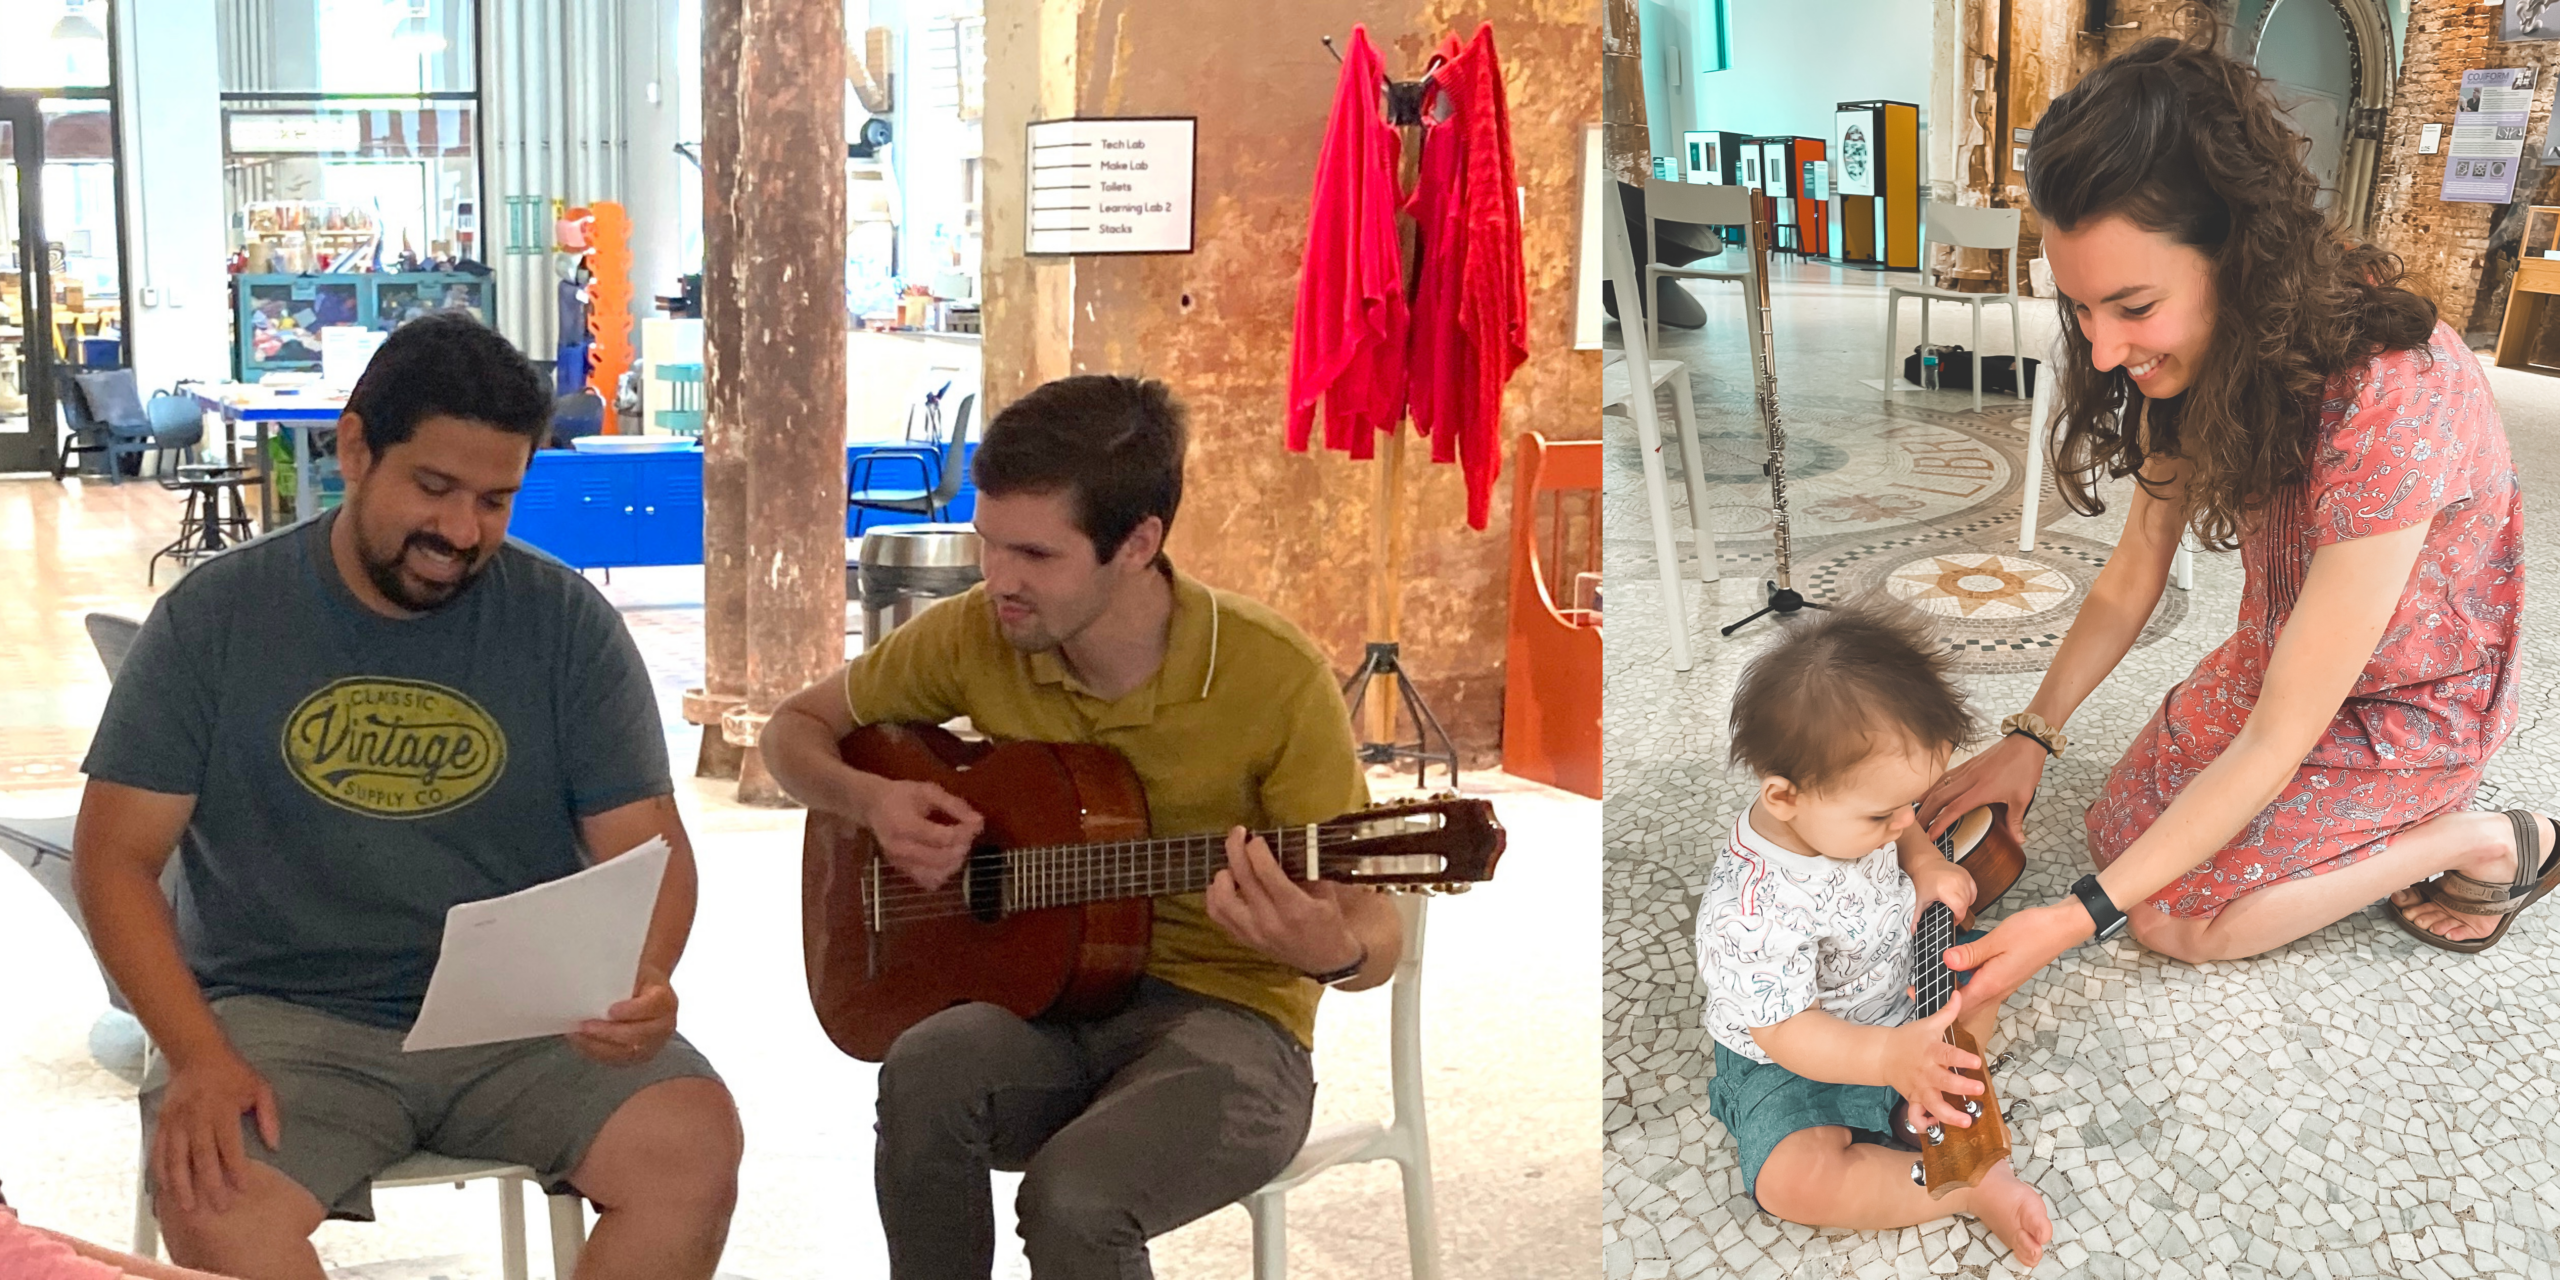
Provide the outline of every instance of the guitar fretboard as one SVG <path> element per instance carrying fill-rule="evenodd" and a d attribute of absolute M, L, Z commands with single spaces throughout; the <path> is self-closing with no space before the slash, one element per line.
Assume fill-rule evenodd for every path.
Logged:
<path fill-rule="evenodd" d="M 1949 908 L 1943 902 L 1932 902 L 1921 915 L 1913 944 L 1912 983 L 1915 994 L 1914 1019 L 1925 1018 L 1939 1012 L 1956 987 L 1955 975 L 1943 963 L 1943 951 L 1955 944 L 1955 920 Z"/>
<path fill-rule="evenodd" d="M 1007 912 L 1125 898 L 1192 893 L 1206 890 L 1218 870 L 1227 868 L 1224 833 L 1109 843 L 1019 848 L 1003 851 L 1006 867 L 1002 906 Z M 1266 841 L 1283 870 L 1294 879 L 1303 879 L 1310 832 L 1304 826 L 1255 832 Z"/>

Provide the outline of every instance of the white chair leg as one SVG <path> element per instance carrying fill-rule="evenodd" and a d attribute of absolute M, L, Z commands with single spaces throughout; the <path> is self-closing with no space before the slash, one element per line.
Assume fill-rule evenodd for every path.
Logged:
<path fill-rule="evenodd" d="M 585 1205 L 582 1197 L 574 1194 L 549 1196 L 550 1235 L 555 1280 L 571 1280 L 576 1273 L 586 1234 Z"/>
<path fill-rule="evenodd" d="M 2026 386 L 2025 355 L 2022 343 L 2022 333 L 2017 302 L 2013 294 L 2008 306 L 2011 315 L 2013 334 L 2012 347 L 2016 394 L 2021 399 L 2029 398 L 2030 394 Z"/>
<path fill-rule="evenodd" d="M 1983 357 L 1981 337 L 1982 303 L 1976 301 L 1971 305 L 1972 317 L 1973 409 L 1978 412 L 1983 408 Z"/>
<path fill-rule="evenodd" d="M 1685 375 L 1674 380 L 1672 387 L 1675 409 L 1675 429 L 1678 433 L 1686 477 L 1694 547 L 1699 563 L 1700 581 L 1711 593 L 1719 578 L 1714 537 L 1710 527 L 1702 443 L 1694 407 L 1693 392 Z"/>
<path fill-rule="evenodd" d="M 1672 527 L 1657 410 L 1648 371 L 1628 370 L 1634 382 L 1628 404 L 1638 429 L 1641 457 L 1672 659 L 1675 670 L 1686 671 L 1693 666 L 1688 635 L 1688 620 Z"/>
<path fill-rule="evenodd" d="M 2043 477 L 2042 468 L 2050 415 L 2053 407 L 2051 370 L 2047 369 L 2032 395 L 2027 430 L 2026 453 L 2022 494 L 2022 519 L 2018 541 L 2021 553 L 2033 553 L 2038 535 L 2038 519 Z M 2021 359 L 2021 377 L 2025 376 Z"/>
<path fill-rule="evenodd" d="M 1646 348 L 1649 355 L 1660 351 L 1660 268 L 1658 264 L 1644 264 L 1642 272 L 1645 296 L 1641 301 L 1641 313 L 1644 317 L 1647 334 Z"/>
<path fill-rule="evenodd" d="M 150 1198 L 150 1164 L 149 1135 L 146 1127 L 141 1140 L 136 1169 L 134 1220 L 130 1253 L 147 1260 L 156 1260 L 159 1255 L 160 1232 Z M 150 1060 L 150 1051 L 146 1043 L 144 1058 L 146 1070 Z"/>
<path fill-rule="evenodd" d="M 1427 1146 L 1422 1146 L 1413 1158 L 1398 1163 L 1403 1180 L 1411 1280 L 1438 1280 L 1440 1273 L 1435 1209 Z"/>
<path fill-rule="evenodd" d="M 2178 549 L 2173 557 L 2172 570 L 2172 580 L 2175 586 L 2182 590 L 2192 590 L 2192 564 L 2193 556 L 2188 537 L 2182 532 Z"/>
<path fill-rule="evenodd" d="M 1899 308 L 1899 297 L 1893 293 L 1889 286 L 1885 350 L 1885 389 L 1889 395 L 1893 392 L 1901 376 L 1897 337 Z"/>
<path fill-rule="evenodd" d="M 499 1215 L 502 1280 L 529 1280 L 523 1180 L 509 1177 L 496 1179 Z"/>
<path fill-rule="evenodd" d="M 1265 1191 L 1250 1196 L 1244 1202 L 1252 1223 L 1253 1280 L 1286 1280 L 1286 1256 L 1285 1194 Z"/>

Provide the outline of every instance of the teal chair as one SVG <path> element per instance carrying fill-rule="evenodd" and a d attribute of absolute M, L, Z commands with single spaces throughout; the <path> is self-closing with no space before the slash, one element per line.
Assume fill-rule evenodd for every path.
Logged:
<path fill-rule="evenodd" d="M 656 379 L 668 385 L 670 406 L 652 416 L 656 426 L 673 434 L 698 437 L 703 433 L 705 421 L 704 368 L 699 362 L 656 365 Z"/>

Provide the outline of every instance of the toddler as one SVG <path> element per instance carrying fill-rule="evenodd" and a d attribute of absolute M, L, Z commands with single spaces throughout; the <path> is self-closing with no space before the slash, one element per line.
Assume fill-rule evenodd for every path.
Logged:
<path fill-rule="evenodd" d="M 1894 1229 L 1962 1212 L 1982 1220 L 2031 1268 L 2052 1236 L 2044 1201 L 2003 1160 L 1976 1185 L 1934 1200 L 1913 1178 L 1914 1149 L 1901 1137 L 1931 1124 L 1969 1125 L 1957 1101 L 1982 1087 L 1956 1072 L 1981 1062 L 1943 1039 L 1956 1021 L 1987 1046 L 1997 1004 L 1967 1010 L 1960 990 L 1937 1015 L 1913 1022 L 1911 939 L 1920 908 L 1935 900 L 1965 919 L 1977 893 L 1970 874 L 1943 856 L 1915 821 L 1914 806 L 1968 734 L 1971 718 L 1940 657 L 1905 623 L 1881 611 L 1843 610 L 1797 625 L 1743 669 L 1732 704 L 1730 757 L 1758 778 L 1757 792 L 1712 873 L 1699 913 L 1697 948 L 1716 1072 L 1708 1087 L 1709 1111 L 1739 1142 L 1744 1188 L 1765 1212 L 1811 1226 Z"/>

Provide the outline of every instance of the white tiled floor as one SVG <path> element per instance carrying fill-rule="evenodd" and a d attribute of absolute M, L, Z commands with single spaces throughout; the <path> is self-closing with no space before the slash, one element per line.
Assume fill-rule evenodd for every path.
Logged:
<path fill-rule="evenodd" d="M 2128 940 L 2063 958 L 2009 1002 L 2000 1045 L 2015 1053 L 1996 1081 L 2014 1109 L 2020 1173 L 2046 1195 L 2058 1232 L 2038 1277 L 2553 1276 L 2560 1255 L 2560 1046 L 2560 912 L 2543 906 L 2493 951 L 2468 958 L 2421 946 L 2372 912 L 2254 960 L 2190 967 L 2150 955 Z M 1606 740 L 1610 789 L 1604 828 L 1604 1274 L 1610 1277 L 1863 1277 L 2014 1274 L 2007 1249 L 1964 1219 L 1893 1233 L 1818 1232 L 1761 1215 L 1741 1192 L 1731 1139 L 1706 1113 L 1707 1043 L 1699 1025 L 1690 929 L 1696 898 L 1744 789 L 1724 768 L 1724 717 L 1737 661 L 1770 634 L 1765 620 L 1724 641 L 1714 629 L 1755 609 L 1770 559 L 1766 490 L 1753 467 L 1714 489 L 1724 581 L 1691 603 L 1696 669 L 1670 670 L 1631 426 L 1608 418 L 1611 609 Z M 1991 398 L 1977 417 L 1964 393 L 1885 395 L 1857 384 L 1881 365 L 1882 277 L 1821 267 L 1780 272 L 1777 347 L 1785 416 L 1837 474 L 1886 475 L 1887 432 L 1912 424 L 1971 436 L 1998 455 L 1999 475 L 1963 500 L 1913 514 L 1841 503 L 1799 525 L 1793 563 L 1799 586 L 1877 542 L 1957 530 L 1948 545 L 2014 553 L 2023 405 Z M 2030 868 L 2004 906 L 2052 900 L 2088 866 L 2077 818 L 2163 689 L 2230 632 L 2241 584 L 2237 557 L 2199 557 L 2194 590 L 2073 719 L 2073 752 L 2049 770 L 2029 839 Z M 2549 807 L 2560 794 L 2560 745 L 2537 731 L 2553 706 L 2548 643 L 2556 589 L 2538 581 L 2528 604 L 2525 724 L 2493 765 L 2481 804 Z M 1734 290 L 1701 285 L 1710 327 L 1668 343 L 1665 355 L 1693 360 L 1703 429 L 1755 464 L 1758 435 Z M 2560 511 L 2539 482 L 2560 478 L 2560 382 L 2492 371 L 2528 495 L 2529 564 L 2553 564 Z M 1995 716 L 2024 704 L 2041 672 L 1981 663 L 1964 677 L 1980 708 Z M 2111 546 L 2122 517 L 2071 517 L 2048 491 L 2043 521 L 2056 532 Z M 2058 631 L 2071 606 L 2015 620 L 2019 633 Z M 2054 331 L 2051 311 L 2029 304 L 2029 349 Z"/>

